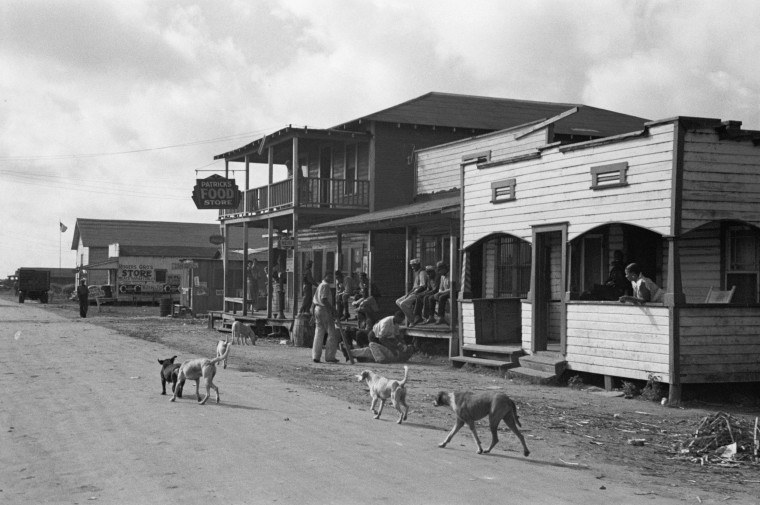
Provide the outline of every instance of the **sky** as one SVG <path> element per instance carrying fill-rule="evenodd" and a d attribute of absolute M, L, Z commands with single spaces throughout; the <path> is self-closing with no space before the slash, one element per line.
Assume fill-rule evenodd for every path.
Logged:
<path fill-rule="evenodd" d="M 557 0 L 208 0 L 0 0 L 0 279 L 21 267 L 74 267 L 77 261 L 71 248 L 76 218 L 216 223 L 217 211 L 197 210 L 190 197 L 197 179 L 224 172 L 224 162 L 212 158 L 289 125 L 325 128 L 379 111 L 432 91 L 542 101 L 586 104 L 651 119 L 694 116 L 743 121 L 743 128 L 760 130 L 760 5 L 759 1 Z M 251 187 L 267 183 L 255 175 Z"/>

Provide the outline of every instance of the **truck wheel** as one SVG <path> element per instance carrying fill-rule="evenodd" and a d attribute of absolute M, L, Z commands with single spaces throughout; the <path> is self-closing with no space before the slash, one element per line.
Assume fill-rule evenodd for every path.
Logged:
<path fill-rule="evenodd" d="M 18 299 L 18 303 L 24 303 L 24 294 L 21 292 L 19 292 Z"/>
<path fill-rule="evenodd" d="M 47 304 L 48 302 L 48 294 L 47 292 L 43 292 L 40 297 L 40 302 L 44 304 Z"/>

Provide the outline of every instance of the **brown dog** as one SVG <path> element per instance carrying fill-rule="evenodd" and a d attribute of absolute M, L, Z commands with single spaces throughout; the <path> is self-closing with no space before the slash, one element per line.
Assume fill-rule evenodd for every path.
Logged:
<path fill-rule="evenodd" d="M 173 363 L 177 356 L 165 359 L 158 359 L 159 364 L 162 366 L 160 374 L 162 389 L 162 395 L 166 395 L 166 384 L 171 381 L 172 387 L 172 392 L 174 392 L 176 387 L 178 370 L 181 364 Z"/>
<path fill-rule="evenodd" d="M 384 377 L 380 376 L 369 370 L 364 370 L 361 374 L 356 376 L 358 381 L 365 381 L 369 388 L 371 399 L 371 410 L 375 414 L 374 418 L 379 419 L 383 409 L 386 400 L 390 398 L 393 405 L 399 413 L 399 417 L 396 423 L 401 424 L 403 420 L 406 420 L 409 408 L 406 402 L 406 392 L 405 385 L 407 381 L 408 373 L 408 366 L 404 366 L 404 377 L 402 381 L 394 380 L 390 380 Z M 379 400 L 380 408 L 376 411 L 376 405 Z"/>
<path fill-rule="evenodd" d="M 216 403 L 220 403 L 220 395 L 218 387 L 213 383 L 213 379 L 216 373 L 216 364 L 226 359 L 230 351 L 231 345 L 227 345 L 225 353 L 223 355 L 213 359 L 203 358 L 198 358 L 186 361 L 180 366 L 177 377 L 177 385 L 175 389 L 174 394 L 170 401 L 174 402 L 177 397 L 182 398 L 182 393 L 184 384 L 187 379 L 195 381 L 196 389 L 196 396 L 198 401 L 201 405 L 206 403 L 210 395 L 210 390 L 213 389 L 216 393 Z M 199 391 L 199 382 L 202 377 L 205 381 L 206 385 L 206 394 L 202 401 L 200 398 Z"/>
<path fill-rule="evenodd" d="M 526 458 L 530 454 L 523 436 L 518 429 L 520 424 L 515 404 L 506 394 L 494 391 L 477 393 L 473 392 L 457 392 L 449 393 L 441 390 L 434 400 L 433 405 L 438 406 L 447 405 L 451 407 L 457 416 L 456 424 L 439 447 L 444 448 L 458 431 L 466 424 L 470 428 L 478 448 L 477 453 L 489 453 L 498 442 L 497 429 L 499 424 L 502 420 L 518 438 L 522 444 Z M 475 428 L 475 422 L 488 416 L 492 439 L 491 443 L 488 449 L 484 451 Z"/>

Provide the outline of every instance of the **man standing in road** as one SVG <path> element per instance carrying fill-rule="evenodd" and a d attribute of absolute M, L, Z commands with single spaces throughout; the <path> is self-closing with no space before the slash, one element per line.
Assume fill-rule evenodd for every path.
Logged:
<path fill-rule="evenodd" d="M 312 300 L 314 308 L 314 315 L 316 322 L 316 326 L 312 349 L 312 359 L 314 363 L 319 363 L 322 353 L 324 337 L 327 333 L 327 341 L 325 351 L 325 361 L 331 363 L 337 363 L 336 355 L 338 347 L 338 337 L 336 333 L 335 322 L 336 313 L 331 289 L 331 285 L 333 281 L 333 274 L 329 272 L 324 275 L 322 282 L 318 286 Z"/>
<path fill-rule="evenodd" d="M 89 290 L 86 284 L 86 280 L 82 279 L 76 291 L 79 302 L 80 316 L 82 318 L 86 318 L 87 313 L 89 306 Z"/>

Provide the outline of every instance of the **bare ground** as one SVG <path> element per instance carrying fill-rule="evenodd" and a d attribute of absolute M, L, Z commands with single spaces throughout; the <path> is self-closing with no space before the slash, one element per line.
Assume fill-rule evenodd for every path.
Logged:
<path fill-rule="evenodd" d="M 637 485 L 643 495 L 679 497 L 689 503 L 760 503 L 760 461 L 747 457 L 740 463 L 719 464 L 716 459 L 701 465 L 694 456 L 678 454 L 679 446 L 691 440 L 702 419 L 719 411 L 752 424 L 760 413 L 760 384 L 719 387 L 685 388 L 683 405 L 678 408 L 663 407 L 655 401 L 617 397 L 589 383 L 595 378 L 577 376 L 586 383 L 576 387 L 520 384 L 491 369 L 468 366 L 458 369 L 451 367 L 444 351 L 429 345 L 410 359 L 409 402 L 411 406 L 410 420 L 449 430 L 454 423 L 453 415 L 448 409 L 432 409 L 432 396 L 440 389 L 504 389 L 516 401 L 529 448 L 540 445 L 554 449 L 558 464 L 573 466 L 594 472 L 603 490 L 606 479 Z M 229 363 L 229 370 L 252 371 L 325 394 L 365 408 L 369 401 L 366 388 L 353 379 L 363 368 L 371 368 L 388 377 L 400 377 L 402 365 L 358 364 L 310 364 L 310 350 L 281 344 L 280 339 L 263 338 L 254 346 L 233 346 Z M 159 308 L 154 306 L 106 306 L 99 312 L 91 306 L 88 322 L 110 328 L 135 338 L 163 344 L 176 350 L 180 360 L 195 356 L 212 356 L 218 340 L 226 338 L 226 334 L 207 329 L 206 319 L 159 317 Z M 65 317 L 78 318 L 76 303 L 55 301 L 46 307 Z M 500 437 L 503 450 L 519 450 L 512 434 L 506 432 Z M 452 442 L 474 448 L 474 443 L 465 429 Z M 481 438 L 488 440 L 487 426 L 480 423 Z M 643 445 L 630 445 L 632 439 L 643 439 Z M 151 360 L 170 356 L 148 356 Z"/>

